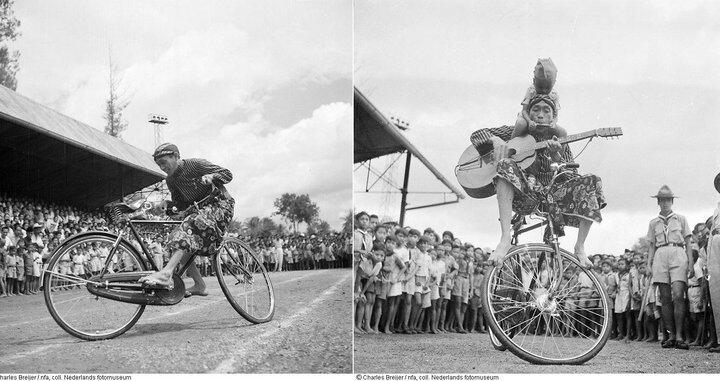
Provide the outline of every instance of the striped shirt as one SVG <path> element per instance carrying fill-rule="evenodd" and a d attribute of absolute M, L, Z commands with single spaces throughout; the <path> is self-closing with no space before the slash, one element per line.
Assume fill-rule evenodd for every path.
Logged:
<path fill-rule="evenodd" d="M 542 185 L 548 185 L 552 179 L 555 171 L 550 167 L 553 162 L 547 153 L 547 149 L 538 150 L 538 153 L 535 162 L 525 170 L 528 174 L 532 174 Z M 512 137 L 514 126 L 503 126 L 495 128 L 486 128 L 478 130 L 471 134 L 471 142 L 476 148 L 486 144 L 490 144 L 489 140 L 492 136 L 496 136 L 508 142 Z M 560 153 L 562 163 L 574 163 L 573 155 L 568 145 L 563 143 Z"/>
<path fill-rule="evenodd" d="M 233 176 L 229 170 L 211 163 L 204 159 L 191 158 L 179 160 L 178 167 L 174 173 L 166 178 L 166 182 L 171 194 L 173 203 L 179 210 L 183 210 L 190 206 L 193 202 L 199 201 L 212 193 L 212 187 L 210 184 L 203 184 L 201 181 L 202 175 L 213 174 L 213 183 L 226 195 L 228 194 L 223 185 L 228 183 L 232 180 Z"/>

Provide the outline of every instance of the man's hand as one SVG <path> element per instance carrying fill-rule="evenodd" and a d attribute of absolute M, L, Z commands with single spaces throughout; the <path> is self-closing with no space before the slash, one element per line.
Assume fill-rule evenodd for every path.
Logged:
<path fill-rule="evenodd" d="M 506 142 L 497 136 L 490 137 L 490 141 L 493 145 L 494 160 L 496 163 L 503 159 L 508 157 L 508 147 Z"/>
<path fill-rule="evenodd" d="M 548 145 L 548 149 L 549 153 L 553 154 L 558 153 L 561 149 L 561 145 L 556 136 L 553 136 L 553 138 L 547 141 Z"/>
<path fill-rule="evenodd" d="M 214 175 L 212 174 L 205 174 L 207 175 L 203 175 L 201 179 L 202 184 L 208 185 L 212 184 L 214 177 Z"/>
<path fill-rule="evenodd" d="M 694 272 L 694 267 L 692 263 L 690 261 L 688 264 L 687 277 L 690 278 L 694 277 L 695 273 Z"/>

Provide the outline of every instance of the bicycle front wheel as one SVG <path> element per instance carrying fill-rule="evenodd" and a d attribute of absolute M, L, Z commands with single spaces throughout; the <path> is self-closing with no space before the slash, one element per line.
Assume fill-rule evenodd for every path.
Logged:
<path fill-rule="evenodd" d="M 607 342 L 612 322 L 612 311 L 605 290 L 593 271 L 583 268 L 574 256 L 562 249 L 557 255 L 552 247 L 542 244 L 528 244 L 513 248 L 503 261 L 501 267 L 493 267 L 485 277 L 484 294 L 485 315 L 490 328 L 501 343 L 514 354 L 527 361 L 536 364 L 582 364 L 595 356 Z"/>
<path fill-rule="evenodd" d="M 79 255 L 85 254 L 90 250 L 95 250 L 107 256 L 116 240 L 117 235 L 101 232 L 87 232 L 72 238 L 61 245 L 50 258 L 43 277 L 45 303 L 53 319 L 69 334 L 84 340 L 101 340 L 117 337 L 132 327 L 140 317 L 145 309 L 144 305 L 131 304 L 100 297 L 90 293 L 86 286 L 92 274 L 87 273 L 90 269 Z M 111 260 L 109 272 L 117 273 L 144 270 L 140 257 L 131 245 L 123 240 L 117 248 Z"/>
<path fill-rule="evenodd" d="M 247 244 L 236 238 L 228 238 L 223 242 L 215 256 L 214 267 L 221 289 L 234 309 L 247 320 L 256 324 L 271 321 L 275 311 L 275 300 L 273 287 L 268 273 L 257 255 Z"/>

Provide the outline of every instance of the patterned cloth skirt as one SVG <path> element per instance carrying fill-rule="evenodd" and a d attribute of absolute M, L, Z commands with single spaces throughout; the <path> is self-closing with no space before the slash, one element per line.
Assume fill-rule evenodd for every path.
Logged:
<path fill-rule="evenodd" d="M 217 201 L 209 203 L 201 208 L 196 212 L 190 214 L 185 217 L 180 225 L 171 232 L 168 239 L 168 249 L 172 253 L 178 250 L 184 250 L 188 252 L 206 256 L 211 256 L 217 251 L 234 213 L 234 199 L 230 198 L 227 199 L 218 197 Z"/>
<path fill-rule="evenodd" d="M 556 182 L 548 197 L 548 201 L 556 203 L 558 210 L 549 210 L 556 225 L 578 227 L 581 218 L 595 222 L 602 222 L 600 210 L 606 206 L 606 201 L 603 193 L 601 179 L 597 176 L 590 174 L 573 176 L 560 183 Z M 517 213 L 523 215 L 531 214 L 542 200 L 542 195 L 547 188 L 530 174 L 526 174 L 513 160 L 505 159 L 498 162 L 496 181 L 501 178 L 509 182 L 514 187 L 513 210 Z"/>

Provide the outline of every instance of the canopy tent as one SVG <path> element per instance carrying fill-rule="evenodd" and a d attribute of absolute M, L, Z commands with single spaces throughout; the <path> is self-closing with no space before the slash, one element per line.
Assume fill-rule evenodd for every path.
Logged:
<path fill-rule="evenodd" d="M 416 209 L 455 203 L 464 198 L 462 192 L 442 175 L 408 139 L 397 125 L 381 113 L 358 88 L 354 88 L 354 163 L 361 163 L 375 158 L 394 153 L 407 152 L 403 186 L 399 190 L 402 194 L 400 224 L 403 224 L 406 210 Z M 413 193 L 408 191 L 408 185 L 411 156 L 415 157 L 451 192 L 437 192 L 441 193 L 452 193 L 456 198 L 452 201 L 407 208 L 407 193 Z M 384 173 L 377 176 L 382 177 Z"/>
<path fill-rule="evenodd" d="M 0 85 L 0 191 L 4 192 L 77 205 L 93 209 L 162 180 L 165 176 L 159 169 L 149 153 L 131 145 L 29 99 Z"/>

